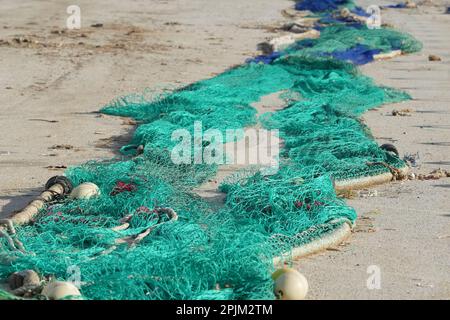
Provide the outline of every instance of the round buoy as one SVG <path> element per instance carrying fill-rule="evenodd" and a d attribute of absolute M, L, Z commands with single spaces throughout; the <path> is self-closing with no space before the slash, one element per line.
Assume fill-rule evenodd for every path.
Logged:
<path fill-rule="evenodd" d="M 343 8 L 342 10 L 341 8 L 340 15 L 344 18 L 345 18 L 349 17 L 351 13 L 349 9 L 347 8 Z"/>
<path fill-rule="evenodd" d="M 395 154 L 398 158 L 399 156 L 399 152 L 395 146 L 391 144 L 384 144 L 379 147 L 387 152 Z"/>
<path fill-rule="evenodd" d="M 300 273 L 297 270 L 289 268 L 284 268 L 276 271 L 272 274 L 272 278 L 274 281 L 274 293 L 278 300 L 302 300 L 306 297 L 308 290 L 308 283 L 306 278 Z"/>
<path fill-rule="evenodd" d="M 417 4 L 411 0 L 406 0 L 405 4 L 406 8 L 417 8 Z"/>
<path fill-rule="evenodd" d="M 71 182 L 67 177 L 63 176 L 53 176 L 47 181 L 45 185 L 45 189 L 49 189 L 51 187 L 56 184 L 59 184 L 63 186 L 64 190 L 64 194 L 69 194 L 73 189 L 72 183 Z"/>
<path fill-rule="evenodd" d="M 73 284 L 69 282 L 59 281 L 52 281 L 43 288 L 41 294 L 45 296 L 50 300 L 71 299 L 81 299 L 81 294 L 77 287 Z"/>
<path fill-rule="evenodd" d="M 9 286 L 12 290 L 14 290 L 24 286 L 39 285 L 40 283 L 40 278 L 38 274 L 34 271 L 32 270 L 23 270 L 25 271 L 21 271 L 15 272 L 9 276 L 8 280 Z"/>
<path fill-rule="evenodd" d="M 100 193 L 98 186 L 93 183 L 87 182 L 81 184 L 72 190 L 72 191 L 69 196 L 69 198 L 74 199 L 88 199 L 94 196 L 98 196 Z"/>

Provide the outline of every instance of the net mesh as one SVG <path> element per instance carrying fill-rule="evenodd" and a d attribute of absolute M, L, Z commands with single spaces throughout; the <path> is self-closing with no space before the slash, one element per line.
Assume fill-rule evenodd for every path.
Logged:
<path fill-rule="evenodd" d="M 273 258 L 324 235 L 348 221 L 353 222 L 356 218 L 355 211 L 336 196 L 332 181 L 375 175 L 389 171 L 385 166 L 367 164 L 371 162 L 384 162 L 398 168 L 405 165 L 399 158 L 380 149 L 358 117 L 365 111 L 385 103 L 409 99 L 405 93 L 375 85 L 372 80 L 358 73 L 354 65 L 323 54 L 316 54 L 348 49 L 359 43 L 385 52 L 395 47 L 409 53 L 421 48 L 413 38 L 388 29 L 370 30 L 331 25 L 324 29 L 320 38 L 307 45 L 302 41 L 295 44 L 270 64 L 249 63 L 229 70 L 213 78 L 200 81 L 186 87 L 159 95 L 148 101 L 134 97 L 121 98 L 103 109 L 106 114 L 131 117 L 141 122 L 130 143 L 122 149 L 124 156 L 118 159 L 90 162 L 67 170 L 66 175 L 76 185 L 89 181 L 99 185 L 100 196 L 85 200 L 64 200 L 49 204 L 30 225 L 19 227 L 17 235 L 27 250 L 26 254 L 11 250 L 4 239 L 0 237 L 0 276 L 4 278 L 14 271 L 28 269 L 66 279 L 73 265 L 80 269 L 81 276 L 81 292 L 90 299 L 273 299 L 271 273 L 273 269 Z M 196 164 L 173 164 L 170 153 L 176 142 L 172 141 L 171 134 L 176 129 L 185 129 L 193 133 L 195 121 L 201 121 L 204 129 L 212 128 L 224 131 L 231 128 L 243 128 L 259 123 L 268 129 L 278 129 L 284 142 L 278 172 L 270 176 L 254 171 L 239 172 L 227 178 L 220 188 L 226 195 L 224 206 L 217 208 L 193 193 L 192 189 L 216 175 L 218 165 Z M 263 97 L 281 91 L 287 107 L 282 110 L 258 116 L 252 105 Z M 179 217 L 176 221 L 158 211 L 162 207 L 175 209 Z M 152 231 L 139 242 L 131 244 L 120 240 L 134 238 L 146 230 Z M 144 152 L 137 156 L 134 148 L 139 145 L 144 146 Z M 124 223 L 124 217 L 129 225 L 125 230 L 116 228 Z"/>

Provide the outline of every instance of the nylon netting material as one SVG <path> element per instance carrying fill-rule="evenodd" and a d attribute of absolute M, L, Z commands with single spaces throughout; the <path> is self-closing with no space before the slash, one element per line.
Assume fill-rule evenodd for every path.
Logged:
<path fill-rule="evenodd" d="M 298 10 L 308 10 L 315 13 L 319 12 L 335 10 L 341 7 L 346 6 L 350 3 L 350 1 L 344 0 L 323 0 L 319 1 L 313 0 L 305 0 L 301 1 L 298 1 L 294 7 Z"/>
<path fill-rule="evenodd" d="M 273 298 L 270 275 L 274 268 L 272 259 L 331 231 L 347 221 L 352 222 L 357 218 L 355 212 L 336 196 L 332 181 L 358 178 L 387 172 L 386 166 L 372 165 L 368 162 L 384 162 L 398 168 L 405 165 L 400 159 L 380 149 L 358 117 L 365 111 L 383 104 L 409 99 L 405 93 L 375 85 L 370 79 L 359 74 L 353 65 L 311 51 L 311 47 L 303 48 L 300 42 L 290 48 L 271 64 L 246 64 L 229 70 L 220 75 L 159 96 L 147 102 L 126 96 L 103 109 L 103 113 L 131 117 L 141 121 L 129 146 L 122 148 L 125 154 L 133 154 L 134 146 L 144 145 L 144 154 L 105 161 L 90 162 L 67 170 L 66 174 L 75 185 L 88 181 L 97 184 L 101 190 L 101 196 L 87 200 L 66 200 L 50 204 L 30 225 L 18 228 L 18 236 L 29 253 L 23 254 L 9 250 L 6 241 L 1 238 L 0 274 L 3 279 L 16 270 L 33 269 L 42 274 L 53 274 L 60 279 L 66 279 L 69 267 L 77 266 L 81 273 L 83 296 L 92 299 L 250 299 Z M 239 172 L 229 177 L 220 187 L 226 194 L 226 204 L 218 210 L 192 192 L 192 188 L 213 177 L 218 169 L 213 165 L 174 165 L 170 158 L 170 151 L 175 143 L 170 138 L 174 129 L 183 128 L 193 131 L 193 121 L 201 121 L 204 129 L 213 128 L 222 130 L 247 127 L 258 122 L 268 129 L 276 128 L 285 142 L 280 158 L 280 170 L 270 177 L 254 171 Z M 386 52 L 393 43 L 407 53 L 420 47 L 413 38 L 387 29 L 372 30 L 330 25 L 324 29 L 312 48 L 324 52 L 349 49 L 359 42 Z M 252 105 L 266 95 L 283 91 L 287 106 L 283 110 L 258 116 Z M 133 248 L 116 244 L 117 239 L 137 234 L 153 226 L 152 232 Z M 179 218 L 176 222 L 156 214 L 159 207 L 170 207 L 178 213 Z M 126 216 L 131 216 L 129 229 L 120 231 L 112 230 Z"/>

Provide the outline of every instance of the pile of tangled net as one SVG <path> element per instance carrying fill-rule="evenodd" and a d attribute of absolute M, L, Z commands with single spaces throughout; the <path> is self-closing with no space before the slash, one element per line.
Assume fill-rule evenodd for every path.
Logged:
<path fill-rule="evenodd" d="M 379 147 L 358 117 L 365 111 L 387 103 L 409 99 L 405 93 L 375 85 L 370 79 L 359 74 L 355 66 L 325 53 L 347 50 L 360 43 L 383 52 L 396 48 L 410 53 L 421 47 L 412 37 L 387 29 L 372 30 L 350 26 L 331 24 L 322 28 L 322 36 L 306 45 L 302 42 L 296 43 L 270 64 L 252 63 L 233 68 L 220 75 L 156 97 L 149 101 L 132 97 L 121 98 L 102 110 L 106 114 L 132 117 L 140 122 L 130 144 L 123 148 L 123 157 L 106 161 L 90 162 L 67 170 L 65 174 L 75 186 L 88 181 L 99 185 L 101 195 L 85 200 L 62 199 L 50 204 L 28 225 L 17 228 L 17 236 L 23 243 L 27 253 L 12 250 L 4 238 L 0 238 L 0 277 L 4 279 L 14 271 L 32 269 L 43 275 L 53 275 L 59 279 L 67 279 L 68 268 L 75 266 L 80 270 L 82 295 L 89 299 L 273 299 L 271 273 L 274 268 L 273 259 L 356 219 L 355 211 L 336 196 L 332 181 L 360 178 L 387 172 L 388 167 L 369 163 L 386 163 L 398 169 L 405 165 L 399 158 Z M 258 122 L 268 129 L 278 129 L 285 143 L 280 156 L 280 170 L 275 174 L 266 176 L 259 172 L 240 172 L 228 178 L 220 187 L 226 194 L 225 204 L 219 210 L 192 192 L 193 188 L 214 177 L 218 166 L 203 164 L 173 164 L 169 154 L 176 142 L 171 140 L 172 131 L 182 128 L 192 131 L 194 121 L 201 121 L 204 129 L 213 128 L 223 130 L 250 126 Z M 283 110 L 258 116 L 252 105 L 264 96 L 282 91 L 286 106 Z M 327 14 L 348 1 L 313 1 L 326 7 L 315 10 L 315 14 Z M 179 216 L 177 220 L 173 219 L 160 208 L 169 208 Z M 122 241 L 142 234 L 146 230 L 151 230 L 136 242 Z M 143 146 L 143 153 L 136 152 L 138 146 Z"/>

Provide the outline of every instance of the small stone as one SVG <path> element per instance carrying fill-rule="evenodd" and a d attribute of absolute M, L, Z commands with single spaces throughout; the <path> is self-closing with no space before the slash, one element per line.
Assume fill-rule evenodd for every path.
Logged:
<path fill-rule="evenodd" d="M 428 60 L 431 61 L 440 61 L 442 60 L 439 56 L 435 55 L 429 55 Z"/>

